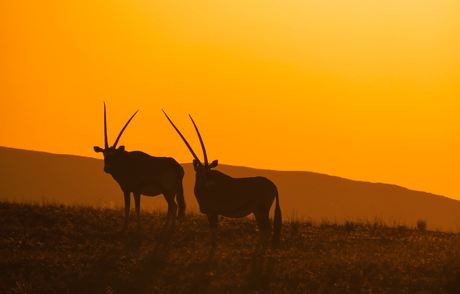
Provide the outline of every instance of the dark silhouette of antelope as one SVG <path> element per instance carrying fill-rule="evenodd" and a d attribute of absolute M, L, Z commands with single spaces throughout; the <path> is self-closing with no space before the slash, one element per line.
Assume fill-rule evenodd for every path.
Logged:
<path fill-rule="evenodd" d="M 140 151 L 125 151 L 125 146 L 116 147 L 121 136 L 128 125 L 137 112 L 137 110 L 122 129 L 112 147 L 108 146 L 107 131 L 106 107 L 104 102 L 104 126 L 105 148 L 94 147 L 95 152 L 102 152 L 104 156 L 104 171 L 112 176 L 120 186 L 124 194 L 125 206 L 125 217 L 123 231 L 127 229 L 130 209 L 130 194 L 133 193 L 137 215 L 138 230 L 141 228 L 140 219 L 140 195 L 151 196 L 163 195 L 168 204 L 168 210 L 167 219 L 164 225 L 163 229 L 167 228 L 170 221 L 172 221 L 171 228 L 174 231 L 177 208 L 179 207 L 179 216 L 185 215 L 185 204 L 182 181 L 184 175 L 184 171 L 181 165 L 172 158 L 164 157 L 154 157 Z M 177 194 L 178 205 L 176 204 L 175 199 Z"/>
<path fill-rule="evenodd" d="M 212 247 L 216 247 L 217 236 L 218 216 L 220 215 L 232 218 L 241 218 L 253 213 L 255 217 L 260 233 L 256 251 L 262 244 L 265 249 L 272 231 L 272 227 L 270 223 L 269 214 L 273 201 L 276 197 L 276 203 L 274 219 L 273 247 L 279 247 L 282 221 L 277 188 L 273 182 L 264 177 L 233 178 L 221 172 L 211 169 L 217 167 L 218 161 L 216 160 L 209 165 L 204 144 L 198 129 L 191 116 L 190 116 L 199 138 L 202 147 L 204 158 L 204 164 L 202 164 L 184 137 L 164 111 L 163 111 L 171 124 L 180 136 L 194 157 L 193 164 L 196 174 L 196 178 L 194 190 L 195 195 L 202 213 L 207 215 L 210 227 L 212 238 Z"/>

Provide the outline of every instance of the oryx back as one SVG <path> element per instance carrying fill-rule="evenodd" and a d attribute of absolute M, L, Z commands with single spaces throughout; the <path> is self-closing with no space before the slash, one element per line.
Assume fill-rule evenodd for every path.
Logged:
<path fill-rule="evenodd" d="M 178 185 L 181 184 L 184 175 L 184 171 L 181 165 L 176 162 L 173 158 L 163 157 L 154 157 L 140 151 L 134 151 L 130 152 L 124 151 L 114 158 L 112 176 L 119 184 L 123 191 L 139 193 L 146 196 L 154 196 L 168 192 L 172 193 L 176 190 Z"/>
<path fill-rule="evenodd" d="M 196 179 L 194 191 L 202 213 L 216 213 L 228 217 L 243 217 L 253 213 L 256 207 L 267 207 L 269 210 L 277 194 L 277 188 L 268 178 L 260 177 L 234 178 L 215 170 L 210 170 L 206 175 L 206 182 L 203 182 L 198 174 Z"/>

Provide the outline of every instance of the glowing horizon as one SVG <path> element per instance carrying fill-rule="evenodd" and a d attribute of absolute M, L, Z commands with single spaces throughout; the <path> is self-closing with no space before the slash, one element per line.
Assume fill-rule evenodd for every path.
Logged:
<path fill-rule="evenodd" d="M 191 3 L 184 1 L 101 1 L 85 1 L 6 2 L 0 4 L 0 92 L 2 109 L 0 137 L 0 146 L 100 158 L 91 147 L 103 144 L 103 101 L 107 102 L 109 145 L 135 110 L 140 109 L 119 142 L 129 150 L 141 150 L 155 156 L 170 156 L 182 163 L 191 162 L 192 157 L 161 111 L 165 110 L 199 155 L 201 151 L 188 114 L 192 115 L 202 134 L 210 160 L 219 159 L 220 163 L 266 169 L 311 171 L 357 180 L 388 183 L 441 195 L 460 200 L 460 188 L 457 184 L 457 168 L 460 164 L 459 112 L 460 108 L 460 3 L 453 1 L 327 1 L 307 3 L 300 1 L 251 1 L 218 2 L 207 0 Z"/>

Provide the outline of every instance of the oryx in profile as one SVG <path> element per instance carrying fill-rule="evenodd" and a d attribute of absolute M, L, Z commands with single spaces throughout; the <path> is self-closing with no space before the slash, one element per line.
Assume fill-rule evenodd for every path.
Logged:
<path fill-rule="evenodd" d="M 196 175 L 194 191 L 201 212 L 207 215 L 212 236 L 212 246 L 216 248 L 218 219 L 219 215 L 232 218 L 241 218 L 253 213 L 255 217 L 260 233 L 256 251 L 262 244 L 265 249 L 272 231 L 272 227 L 270 223 L 269 214 L 273 202 L 276 198 L 276 204 L 274 218 L 274 227 L 273 244 L 275 248 L 279 246 L 280 240 L 282 220 L 277 187 L 273 182 L 264 177 L 233 178 L 221 172 L 211 169 L 217 167 L 218 161 L 216 160 L 209 164 L 204 144 L 198 129 L 191 116 L 190 116 L 199 138 L 202 147 L 204 158 L 204 165 L 198 158 L 184 137 L 164 111 L 163 111 L 170 122 L 182 139 L 194 157 L 193 164 Z"/>
<path fill-rule="evenodd" d="M 140 198 L 141 194 L 147 196 L 156 196 L 162 193 L 168 204 L 168 210 L 167 219 L 163 228 L 166 229 L 170 221 L 172 221 L 171 228 L 174 231 L 177 208 L 179 207 L 179 216 L 183 216 L 185 212 L 185 204 L 182 181 L 184 174 L 183 168 L 177 161 L 172 158 L 164 157 L 154 157 L 140 151 L 125 151 L 125 146 L 116 147 L 121 136 L 128 125 L 137 112 L 137 110 L 125 125 L 119 134 L 113 146 L 109 147 L 108 143 L 107 130 L 106 107 L 104 102 L 104 129 L 105 145 L 104 149 L 96 146 L 94 148 L 95 152 L 102 152 L 104 156 L 104 171 L 112 176 L 120 186 L 124 194 L 125 206 L 125 215 L 123 231 L 127 229 L 130 209 L 130 194 L 133 193 L 137 215 L 138 230 L 141 228 L 140 221 Z M 175 201 L 176 194 L 178 206 Z"/>

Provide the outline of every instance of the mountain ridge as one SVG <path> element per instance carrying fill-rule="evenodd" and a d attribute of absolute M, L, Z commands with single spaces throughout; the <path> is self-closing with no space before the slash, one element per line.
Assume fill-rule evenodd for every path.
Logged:
<path fill-rule="evenodd" d="M 418 220 L 426 220 L 429 228 L 455 231 L 460 229 L 460 201 L 443 196 L 421 191 L 415 191 L 398 185 L 352 180 L 341 177 L 307 171 L 283 171 L 260 169 L 220 164 L 217 169 L 233 177 L 265 176 L 277 184 L 284 219 L 312 219 L 318 221 L 326 219 L 332 221 L 356 220 L 373 221 L 377 219 L 398 224 L 415 225 Z M 0 198 L 12 201 L 30 201 L 34 202 L 47 201 L 71 204 L 80 204 L 104 207 L 123 206 L 123 195 L 118 185 L 110 175 L 103 172 L 103 160 L 94 158 L 67 154 L 57 154 L 4 147 L 0 147 Z M 193 193 L 195 173 L 191 163 L 185 163 L 184 190 L 188 209 L 198 211 L 198 205 Z M 166 209 L 167 205 L 163 197 L 142 197 L 141 204 L 144 209 Z"/>

